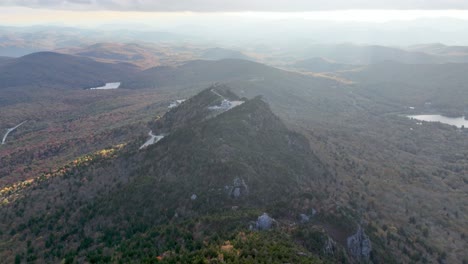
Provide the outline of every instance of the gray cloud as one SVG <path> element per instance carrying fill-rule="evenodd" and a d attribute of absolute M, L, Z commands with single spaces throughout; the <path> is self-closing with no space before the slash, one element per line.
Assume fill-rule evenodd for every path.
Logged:
<path fill-rule="evenodd" d="M 21 6 L 37 8 L 41 8 L 89 10 L 112 10 L 135 11 L 184 11 L 205 12 L 228 11 L 304 11 L 327 10 L 360 9 L 423 9 L 427 10 L 434 9 L 468 9 L 468 0 L 228 0 L 119 0 L 1 0 L 0 6 Z"/>

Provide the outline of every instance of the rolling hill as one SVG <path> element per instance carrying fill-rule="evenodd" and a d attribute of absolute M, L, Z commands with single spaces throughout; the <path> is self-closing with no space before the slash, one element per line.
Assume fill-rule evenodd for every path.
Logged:
<path fill-rule="evenodd" d="M 310 57 L 323 57 L 334 61 L 338 63 L 349 64 L 356 64 L 360 65 L 365 64 L 371 64 L 388 61 L 393 61 L 403 63 L 411 63 L 415 64 L 424 63 L 436 63 L 443 62 L 437 57 L 423 52 L 415 51 L 409 51 L 398 48 L 374 45 L 337 44 L 339 45 L 315 45 L 305 49 L 302 53 L 303 56 Z"/>
<path fill-rule="evenodd" d="M 455 62 L 467 62 L 468 56 L 468 46 L 452 46 L 446 45 L 439 43 L 434 43 L 432 44 L 425 44 L 415 45 L 408 47 L 408 50 L 413 51 L 426 52 L 424 53 L 450 58 Z"/>
<path fill-rule="evenodd" d="M 235 50 L 227 49 L 217 47 L 219 48 L 213 48 L 207 49 L 202 51 L 201 55 L 201 59 L 210 60 L 232 59 L 253 60 L 252 58 L 239 51 Z"/>
<path fill-rule="evenodd" d="M 134 89 L 139 88 L 156 88 L 174 86 L 179 86 L 189 84 L 221 82 L 228 82 L 232 80 L 250 80 L 255 81 L 257 77 L 260 77 L 264 75 L 281 74 L 282 71 L 265 65 L 243 60 L 231 59 L 215 60 L 216 61 L 200 60 L 190 61 L 180 66 L 174 67 L 167 67 L 165 66 L 152 68 L 137 74 L 128 80 L 123 82 L 123 86 Z"/>
<path fill-rule="evenodd" d="M 423 109 L 429 106 L 436 111 L 438 110 L 450 115 L 459 116 L 467 113 L 468 105 L 468 91 L 467 87 L 468 79 L 466 73 L 468 70 L 468 64 L 457 63 L 439 64 L 412 64 L 390 63 L 381 63 L 373 65 L 367 66 L 359 70 L 342 72 L 337 75 L 346 78 L 355 82 L 355 86 L 360 88 L 365 96 L 375 96 L 380 102 L 393 103 L 409 107 L 409 106 Z"/>
<path fill-rule="evenodd" d="M 0 88 L 15 87 L 45 87 L 76 88 L 88 88 L 102 85 L 106 82 L 116 82 L 136 72 L 138 69 L 130 64 L 114 64 L 97 62 L 91 59 L 62 54 L 50 52 L 38 52 L 15 59 L 9 60 L 0 67 Z"/>
<path fill-rule="evenodd" d="M 297 62 L 289 66 L 290 67 L 303 71 L 318 72 L 331 72 L 338 71 L 347 70 L 359 67 L 359 65 L 354 65 L 337 63 L 323 58 L 317 57 L 318 58 L 314 58 L 297 61 Z"/>

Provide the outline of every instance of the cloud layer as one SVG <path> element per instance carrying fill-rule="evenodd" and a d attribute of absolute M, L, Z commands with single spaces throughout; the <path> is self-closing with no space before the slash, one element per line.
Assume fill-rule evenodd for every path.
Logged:
<path fill-rule="evenodd" d="M 110 10 L 133 11 L 183 11 L 206 12 L 268 11 L 305 11 L 328 10 L 361 9 L 415 9 L 424 10 L 447 9 L 468 9 L 468 0 L 1 0 L 0 5 L 7 6 L 22 6 L 36 8 L 67 9 L 86 10 Z"/>

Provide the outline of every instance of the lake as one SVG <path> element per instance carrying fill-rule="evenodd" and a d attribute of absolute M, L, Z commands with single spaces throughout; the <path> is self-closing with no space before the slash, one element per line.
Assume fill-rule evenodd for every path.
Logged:
<path fill-rule="evenodd" d="M 409 118 L 422 121 L 433 122 L 438 122 L 454 126 L 460 128 L 463 126 L 468 128 L 468 120 L 465 119 L 465 117 L 458 117 L 456 118 L 448 117 L 440 115 L 410 115 Z"/>
<path fill-rule="evenodd" d="M 112 83 L 106 83 L 105 86 L 98 87 L 92 88 L 89 89 L 91 90 L 101 90 L 116 89 L 120 87 L 121 83 L 119 82 L 116 82 Z"/>

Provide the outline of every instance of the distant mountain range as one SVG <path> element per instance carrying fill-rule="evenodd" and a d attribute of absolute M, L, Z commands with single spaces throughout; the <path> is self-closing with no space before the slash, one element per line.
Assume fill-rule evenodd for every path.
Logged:
<path fill-rule="evenodd" d="M 404 63 L 435 63 L 444 62 L 441 58 L 433 56 L 423 52 L 413 51 L 408 51 L 398 48 L 373 45 L 375 46 L 345 44 L 340 44 L 338 45 L 315 45 L 306 49 L 301 53 L 305 56 L 312 57 L 323 57 L 339 63 L 352 64 L 371 64 L 386 61 L 394 61 Z"/>
<path fill-rule="evenodd" d="M 455 63 L 459 63 L 468 62 L 468 58 L 465 52 L 466 47 L 445 46 L 444 51 L 439 48 L 434 48 L 434 45 L 424 45 L 412 46 L 408 48 L 380 46 L 376 45 L 335 44 L 330 45 L 313 45 L 296 51 L 295 55 L 306 59 L 305 61 L 319 57 L 341 64 L 367 65 L 389 61 L 410 64 L 416 64 Z M 298 63 L 303 63 L 304 59 L 300 59 Z"/>
<path fill-rule="evenodd" d="M 185 51 L 181 46 L 180 48 L 146 44 L 126 43 L 95 43 L 97 44 L 74 47 L 63 48 L 56 50 L 56 52 L 85 57 L 90 58 L 97 61 L 109 63 L 130 63 L 135 65 L 142 69 L 146 69 L 161 65 L 176 65 L 182 62 L 193 59 L 196 55 L 193 49 L 187 48 Z"/>
<path fill-rule="evenodd" d="M 19 27 L 10 27 L 0 26 L 0 56 L 20 57 L 31 53 L 43 51 L 51 51 L 64 48 L 90 45 L 96 43 L 104 43 L 110 40 L 121 43 L 136 42 L 179 42 L 187 38 L 183 36 L 166 32 L 153 31 L 120 29 L 98 30 L 100 29 L 85 29 L 69 27 L 45 26 Z"/>
<path fill-rule="evenodd" d="M 144 27 L 138 30 L 123 29 L 117 30 L 115 26 L 105 29 L 87 29 L 67 27 L 47 26 L 23 27 L 8 27 L 2 26 L 0 30 L 0 56 L 17 57 L 23 56 L 31 53 L 45 51 L 57 51 L 70 54 L 88 56 L 102 61 L 132 62 L 145 69 L 156 66 L 165 65 L 172 65 L 185 61 L 196 59 L 208 59 L 212 60 L 227 59 L 240 59 L 255 60 L 261 62 L 274 62 L 276 66 L 293 64 L 296 62 L 321 57 L 342 64 L 369 64 L 387 61 L 393 61 L 405 63 L 429 63 L 468 62 L 467 50 L 466 46 L 451 46 L 440 44 L 426 44 L 406 46 L 358 45 L 348 43 L 340 44 L 315 44 L 321 42 L 316 39 L 302 38 L 293 42 L 280 39 L 277 44 L 273 40 L 260 43 L 254 41 L 249 44 L 241 44 L 234 40 L 220 42 L 219 47 L 212 47 L 210 42 L 206 38 L 194 35 L 186 35 L 152 30 Z M 267 38 L 279 39 L 275 34 Z M 325 43 L 340 43 L 340 39 L 335 41 Z M 238 50 L 228 47 L 242 47 Z M 274 47 L 283 47 L 278 49 Z"/>
<path fill-rule="evenodd" d="M 107 82 L 122 82 L 122 88 L 137 89 L 145 88 L 168 89 L 184 91 L 202 88 L 217 82 L 229 83 L 238 94 L 249 97 L 259 94 L 265 95 L 268 100 L 276 100 L 275 107 L 281 105 L 286 108 L 288 104 L 301 104 L 314 98 L 303 99 L 317 93 L 324 95 L 329 94 L 346 102 L 350 99 L 344 94 L 340 95 L 338 87 L 345 85 L 340 79 L 351 81 L 368 92 L 396 102 L 417 106 L 423 105 L 428 102 L 446 112 L 463 113 L 465 108 L 465 73 L 468 64 L 458 63 L 435 63 L 413 64 L 388 61 L 380 63 L 376 62 L 367 66 L 337 63 L 321 58 L 300 61 L 290 67 L 308 72 L 331 72 L 330 78 L 311 76 L 282 70 L 259 63 L 239 59 L 201 60 L 173 63 L 178 66 L 160 66 L 144 70 L 130 62 L 139 61 L 143 64 L 152 65 L 147 59 L 154 57 L 154 50 L 145 51 L 143 46 L 130 44 L 122 45 L 97 44 L 86 49 L 74 49 L 75 56 L 50 52 L 36 53 L 19 58 L 0 57 L 0 88 L 28 86 L 43 87 L 61 87 L 85 89 L 102 85 Z M 288 91 L 279 89 L 294 84 Z M 336 104 L 335 110 L 343 108 Z M 336 87 L 326 90 L 322 87 Z M 333 75 L 340 77 L 334 81 Z M 298 96 L 293 101 L 293 95 Z M 337 89 L 336 93 L 332 89 Z"/>
<path fill-rule="evenodd" d="M 455 59 L 457 58 L 461 58 L 465 59 L 468 55 L 468 47 L 466 46 L 449 46 L 439 43 L 436 43 L 432 44 L 427 44 L 413 45 L 407 48 L 407 49 L 411 51 L 415 51 L 424 52 L 429 54 L 445 56 L 452 57 Z"/>
<path fill-rule="evenodd" d="M 98 61 L 111 63 L 122 62 L 134 64 L 142 69 L 146 69 L 158 66 L 175 66 L 190 60 L 199 59 L 211 60 L 230 59 L 236 59 L 253 60 L 252 58 L 244 54 L 240 51 L 222 48 L 210 48 L 206 49 L 193 46 L 172 46 L 152 44 L 147 43 L 143 44 L 129 43 L 95 43 L 97 44 L 75 47 L 63 48 L 56 50 L 56 52 L 91 58 Z"/>

